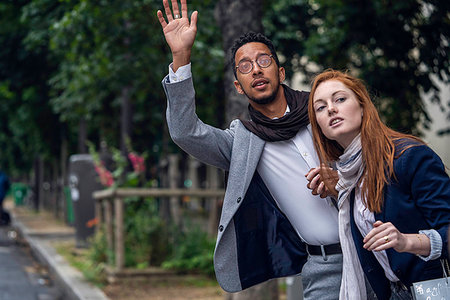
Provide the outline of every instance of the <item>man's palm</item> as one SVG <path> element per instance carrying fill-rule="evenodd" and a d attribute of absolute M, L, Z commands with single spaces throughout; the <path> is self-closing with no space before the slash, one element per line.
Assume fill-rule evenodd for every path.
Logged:
<path fill-rule="evenodd" d="M 197 30 L 195 23 L 190 26 L 188 18 L 180 18 L 182 19 L 177 19 L 170 22 L 163 28 L 164 35 L 167 42 L 172 52 L 175 53 L 185 51 L 190 51 L 194 42 Z"/>

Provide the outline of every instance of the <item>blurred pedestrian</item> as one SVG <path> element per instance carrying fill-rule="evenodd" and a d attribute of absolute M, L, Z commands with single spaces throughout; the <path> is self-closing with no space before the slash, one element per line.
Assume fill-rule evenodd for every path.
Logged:
<path fill-rule="evenodd" d="M 0 170 L 0 225 L 9 225 L 10 223 L 10 215 L 3 207 L 3 203 L 6 196 L 9 190 L 10 186 L 10 182 L 8 177 L 4 171 Z"/>

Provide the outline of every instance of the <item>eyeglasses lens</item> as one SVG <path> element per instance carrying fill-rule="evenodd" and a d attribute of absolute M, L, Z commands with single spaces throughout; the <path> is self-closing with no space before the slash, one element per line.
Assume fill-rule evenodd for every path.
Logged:
<path fill-rule="evenodd" d="M 269 66 L 271 63 L 271 56 L 267 55 L 262 55 L 258 57 L 257 62 L 257 63 L 259 66 L 264 68 Z"/>
<path fill-rule="evenodd" d="M 237 69 L 243 74 L 247 74 L 251 72 L 253 68 L 253 61 L 245 60 L 239 63 Z M 256 60 L 256 62 L 260 67 L 265 68 L 269 67 L 272 61 L 272 56 L 265 54 L 261 54 Z"/>
<path fill-rule="evenodd" d="M 239 63 L 238 68 L 241 73 L 246 74 L 250 72 L 252 70 L 253 66 L 252 62 L 250 61 L 243 61 Z"/>

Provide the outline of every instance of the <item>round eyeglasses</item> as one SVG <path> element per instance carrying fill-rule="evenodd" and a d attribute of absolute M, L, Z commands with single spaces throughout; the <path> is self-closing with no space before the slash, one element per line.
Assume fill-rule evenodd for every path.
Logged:
<path fill-rule="evenodd" d="M 249 60 L 241 60 L 236 67 L 236 69 L 240 71 L 239 72 L 243 74 L 247 74 L 251 72 L 252 71 L 254 66 L 253 63 L 255 61 Z M 272 62 L 272 59 L 273 55 L 263 54 L 261 54 L 261 55 L 257 57 L 256 62 L 260 68 L 266 68 L 270 66 Z"/>

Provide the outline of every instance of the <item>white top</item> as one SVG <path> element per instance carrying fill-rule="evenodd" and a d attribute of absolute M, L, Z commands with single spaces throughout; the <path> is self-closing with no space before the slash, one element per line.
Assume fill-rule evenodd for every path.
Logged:
<path fill-rule="evenodd" d="M 375 223 L 375 215 L 367 209 L 362 200 L 361 195 L 361 185 L 355 189 L 354 220 L 362 236 L 365 237 L 373 228 L 373 223 Z M 438 232 L 434 229 L 426 229 L 418 231 L 419 234 L 425 234 L 430 240 L 430 254 L 427 256 L 418 255 L 418 257 L 425 261 L 437 259 L 441 256 L 442 248 L 442 239 Z M 391 282 L 400 281 L 391 268 L 388 259 L 385 249 L 381 251 L 372 251 L 375 257 L 382 267 L 386 276 Z"/>
<path fill-rule="evenodd" d="M 338 211 L 329 198 L 323 199 L 318 196 L 314 196 L 306 186 L 308 182 L 305 176 L 310 169 L 319 165 L 319 161 L 317 155 L 314 150 L 310 128 L 310 124 L 309 126 L 300 130 L 295 137 L 289 140 L 274 142 L 266 142 L 257 170 L 280 208 L 287 217 L 301 238 L 307 243 L 311 245 L 325 245 L 339 243 L 338 224 Z"/>
<path fill-rule="evenodd" d="M 300 130 L 295 137 L 287 141 L 271 142 L 266 142 L 257 170 L 281 210 L 287 217 L 302 240 L 311 245 L 327 245 L 339 242 L 338 225 L 338 212 L 329 198 L 322 199 L 318 196 L 314 196 L 307 187 L 308 182 L 305 176 L 310 169 L 319 165 L 319 161 L 314 149 L 310 126 Z M 169 68 L 169 82 L 177 82 L 191 77 L 191 64 L 179 68 L 175 74 L 170 64 Z M 290 112 L 288 107 L 286 113 Z"/>
<path fill-rule="evenodd" d="M 364 204 L 361 197 L 361 192 L 360 187 L 355 188 L 354 215 L 354 219 L 357 226 L 362 236 L 364 237 L 374 228 L 375 218 L 374 213 L 369 211 Z M 372 251 L 375 257 L 380 264 L 384 271 L 386 276 L 390 281 L 395 282 L 399 281 L 398 277 L 395 275 L 390 266 L 387 255 L 385 250 L 380 251 Z"/>

